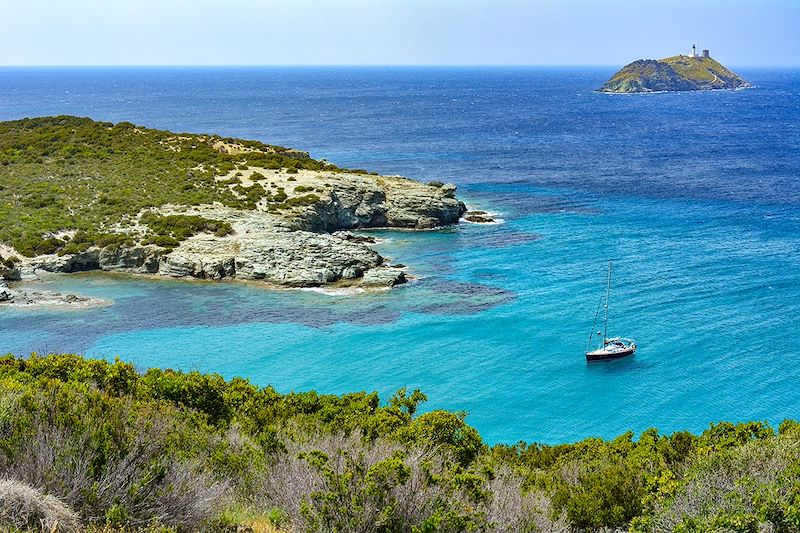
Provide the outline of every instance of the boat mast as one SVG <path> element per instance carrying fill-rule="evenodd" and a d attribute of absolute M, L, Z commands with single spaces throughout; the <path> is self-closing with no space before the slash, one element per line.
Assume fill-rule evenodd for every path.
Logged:
<path fill-rule="evenodd" d="M 608 269 L 607 283 L 606 308 L 605 318 L 604 325 L 603 342 L 603 346 L 605 346 L 607 338 L 607 333 L 608 311 L 610 300 L 611 274 L 612 265 L 610 260 L 609 262 Z"/>

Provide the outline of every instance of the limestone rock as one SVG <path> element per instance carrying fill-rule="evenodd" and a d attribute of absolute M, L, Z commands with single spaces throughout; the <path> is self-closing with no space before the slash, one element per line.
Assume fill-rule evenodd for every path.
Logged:
<path fill-rule="evenodd" d="M 117 270 L 130 271 L 134 273 L 154 273 L 158 272 L 160 259 L 166 252 L 162 249 L 153 245 L 146 246 L 133 246 L 107 247 L 100 251 L 98 259 L 99 266 L 102 270 L 111 271 Z"/>
<path fill-rule="evenodd" d="M 375 244 L 378 240 L 374 237 L 366 235 L 359 235 L 349 231 L 337 231 L 332 234 L 333 236 L 349 242 L 355 242 L 369 244 Z"/>
<path fill-rule="evenodd" d="M 451 184 L 435 186 L 396 176 L 379 176 L 348 175 L 329 178 L 332 183 L 329 195 L 306 212 L 300 228 L 312 231 L 333 231 L 345 229 L 388 227 L 427 229 L 456 223 L 466 210 L 464 204 L 455 198 L 456 187 Z"/>
<path fill-rule="evenodd" d="M 464 215 L 464 220 L 475 223 L 492 223 L 496 221 L 486 212 L 477 210 L 474 211 L 470 210 Z"/>
<path fill-rule="evenodd" d="M 386 266 L 372 269 L 365 273 L 363 278 L 362 285 L 366 287 L 391 287 L 408 282 L 405 272 L 402 268 Z"/>
<path fill-rule="evenodd" d="M 8 287 L 4 282 L 0 282 L 0 302 L 7 302 L 12 300 L 16 297 L 15 292 L 8 288 Z"/>
<path fill-rule="evenodd" d="M 73 294 L 67 294 L 36 289 L 29 286 L 12 290 L 6 285 L 0 282 L 0 305 L 12 307 L 60 307 L 64 306 L 71 307 L 87 307 L 103 305 L 108 305 L 110 302 L 104 300 L 89 298 Z"/>

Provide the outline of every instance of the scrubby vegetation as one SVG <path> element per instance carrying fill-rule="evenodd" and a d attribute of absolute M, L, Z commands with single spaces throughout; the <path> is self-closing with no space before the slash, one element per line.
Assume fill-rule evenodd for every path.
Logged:
<path fill-rule="evenodd" d="M 115 124 L 68 116 L 0 122 L 0 241 L 9 244 L 26 256 L 74 250 L 117 243 L 131 237 L 114 237 L 134 224 L 140 211 L 167 204 L 196 205 L 218 202 L 233 208 L 254 209 L 258 200 L 268 195 L 260 184 L 244 188 L 238 174 L 224 181 L 217 178 L 247 168 L 285 169 L 290 172 L 306 169 L 339 172 L 344 170 L 326 162 L 311 159 L 305 153 L 257 142 L 223 138 L 212 135 L 181 134 L 139 127 L 127 122 Z M 178 236 L 159 233 L 151 236 L 153 241 L 181 240 Z M 80 231 L 81 241 L 71 240 L 64 234 Z M 263 174 L 252 172 L 252 181 L 264 179 Z M 282 205 L 285 199 L 274 202 Z"/>
<path fill-rule="evenodd" d="M 596 439 L 556 446 L 518 444 L 488 447 L 460 413 L 437 411 L 418 414 L 418 407 L 426 398 L 422 392 L 401 390 L 384 405 L 373 392 L 327 397 L 313 392 L 282 394 L 238 378 L 226 381 L 217 375 L 152 369 L 140 375 L 129 363 L 88 360 L 72 355 L 20 358 L 0 357 L 0 481 L 0 526 L 20 531 L 59 523 L 59 530 L 192 531 L 269 531 L 382 533 L 572 531 L 607 531 L 614 528 L 635 532 L 800 531 L 800 424 L 786 420 L 776 432 L 764 423 L 717 424 L 699 436 L 683 432 L 665 436 L 652 429 L 635 438 L 631 433 L 610 441 Z"/>
<path fill-rule="evenodd" d="M 146 225 L 155 233 L 155 237 L 146 238 L 142 243 L 146 244 L 153 243 L 162 246 L 173 247 L 192 236 L 202 232 L 212 233 L 219 237 L 229 235 L 233 230 L 231 225 L 227 222 L 210 219 L 195 215 L 174 215 L 160 216 L 151 212 L 141 215 L 140 222 Z"/>

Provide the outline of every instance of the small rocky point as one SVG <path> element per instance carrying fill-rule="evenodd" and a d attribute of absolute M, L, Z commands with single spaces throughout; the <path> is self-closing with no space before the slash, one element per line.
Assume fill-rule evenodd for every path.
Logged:
<path fill-rule="evenodd" d="M 482 224 L 495 223 L 495 219 L 490 216 L 487 212 L 478 210 L 469 210 L 464 216 L 464 220 L 475 223 Z"/>

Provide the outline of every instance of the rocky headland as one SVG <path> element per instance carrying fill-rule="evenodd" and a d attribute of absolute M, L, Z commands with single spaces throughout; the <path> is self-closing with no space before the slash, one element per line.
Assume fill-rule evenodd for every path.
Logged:
<path fill-rule="evenodd" d="M 679 55 L 658 60 L 648 59 L 641 59 L 628 64 L 612 76 L 598 91 L 609 93 L 635 93 L 735 89 L 749 87 L 749 83 L 707 55 L 696 55 L 693 51 L 693 55 Z"/>
<path fill-rule="evenodd" d="M 397 176 L 384 176 L 357 170 L 340 169 L 324 161 L 312 159 L 304 152 L 242 140 L 149 130 L 131 125 L 115 125 L 71 117 L 53 117 L 0 124 L 0 153 L 24 152 L 1 167 L 9 177 L 1 192 L 0 222 L 19 225 L 0 233 L 0 279 L 35 279 L 37 272 L 73 272 L 95 270 L 184 278 L 259 280 L 279 287 L 312 287 L 334 285 L 380 288 L 402 284 L 408 277 L 407 267 L 391 264 L 369 246 L 376 240 L 350 231 L 369 228 L 402 228 L 426 231 L 459 222 L 467 207 L 455 197 L 456 186 L 438 182 L 424 183 Z M 56 142 L 45 140 L 37 150 L 49 155 L 23 153 L 42 136 L 52 137 L 55 131 Z M 121 156 L 119 144 L 130 146 L 133 153 Z M 62 143 L 68 146 L 68 156 L 63 156 Z"/>

